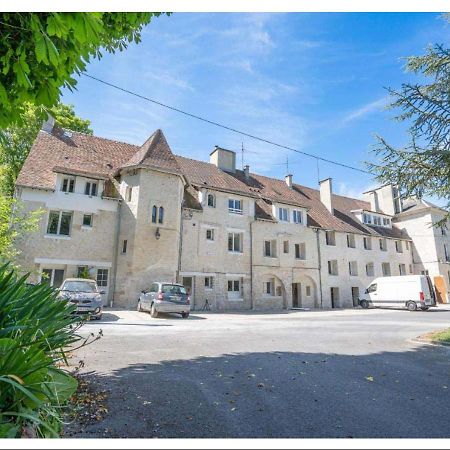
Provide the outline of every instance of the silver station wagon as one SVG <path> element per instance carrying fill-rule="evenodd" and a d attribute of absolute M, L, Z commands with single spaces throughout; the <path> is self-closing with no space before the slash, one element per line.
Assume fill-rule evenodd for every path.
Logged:
<path fill-rule="evenodd" d="M 184 318 L 188 318 L 190 313 L 190 298 L 184 286 L 180 284 L 165 282 L 154 282 L 148 290 L 143 290 L 140 295 L 138 302 L 138 311 L 145 311 L 150 312 L 152 318 L 158 317 L 159 313 L 175 313 L 180 314 Z"/>

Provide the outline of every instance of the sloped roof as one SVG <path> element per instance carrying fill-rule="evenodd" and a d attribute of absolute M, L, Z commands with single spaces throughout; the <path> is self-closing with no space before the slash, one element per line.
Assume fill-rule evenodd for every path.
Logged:
<path fill-rule="evenodd" d="M 162 169 L 177 173 L 181 173 L 180 167 L 178 165 L 177 161 L 172 152 L 162 131 L 163 130 L 157 129 L 140 148 L 126 163 L 121 166 L 121 168 L 140 167 L 144 166 Z"/>
<path fill-rule="evenodd" d="M 102 177 L 107 177 L 111 174 L 134 154 L 139 147 L 125 143 L 74 132 L 69 135 L 65 135 L 63 130 L 54 127 L 52 134 L 40 131 L 19 174 L 16 185 L 37 188 L 53 190 L 56 178 L 55 169 L 64 173 L 76 173 Z"/>

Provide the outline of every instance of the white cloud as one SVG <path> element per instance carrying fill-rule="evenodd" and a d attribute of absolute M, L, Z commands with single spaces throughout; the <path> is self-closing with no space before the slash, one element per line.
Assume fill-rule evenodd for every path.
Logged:
<path fill-rule="evenodd" d="M 376 100 L 354 110 L 349 113 L 342 119 L 342 123 L 346 124 L 353 121 L 361 119 L 369 115 L 381 110 L 387 106 L 389 101 L 388 97 L 384 96 Z"/>

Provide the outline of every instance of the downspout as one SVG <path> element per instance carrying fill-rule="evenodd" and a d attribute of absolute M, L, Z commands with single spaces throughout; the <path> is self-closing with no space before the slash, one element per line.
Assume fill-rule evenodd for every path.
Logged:
<path fill-rule="evenodd" d="M 183 245 L 183 229 L 184 231 L 183 222 L 183 203 L 181 204 L 180 213 L 180 229 L 179 240 L 178 261 L 178 266 L 177 270 L 176 277 L 177 282 L 181 282 L 180 278 L 181 266 L 182 251 Z"/>
<path fill-rule="evenodd" d="M 252 311 L 254 307 L 253 296 L 253 236 L 252 225 L 253 225 L 255 221 L 254 220 L 250 222 L 250 308 Z"/>
<path fill-rule="evenodd" d="M 112 291 L 112 295 L 110 303 L 110 307 L 112 308 L 114 304 L 114 298 L 116 289 L 117 267 L 118 256 L 119 248 L 119 240 L 121 224 L 121 210 L 122 202 L 119 198 L 118 203 L 118 207 L 117 212 L 118 216 L 116 224 L 116 234 L 114 254 L 114 265 L 113 263 L 114 271 Z"/>
<path fill-rule="evenodd" d="M 316 233 L 316 240 L 317 244 L 318 260 L 319 280 L 319 284 L 320 302 L 320 307 L 322 310 L 323 306 L 323 295 L 322 280 L 322 276 L 321 272 L 322 268 L 321 259 L 320 242 L 319 235 L 319 229 L 317 228 L 315 229 Z"/>

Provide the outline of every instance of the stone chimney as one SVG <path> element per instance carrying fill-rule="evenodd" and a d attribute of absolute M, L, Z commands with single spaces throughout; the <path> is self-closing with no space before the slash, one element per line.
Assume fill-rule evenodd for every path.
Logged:
<path fill-rule="evenodd" d="M 366 199 L 370 202 L 372 211 L 381 212 L 392 216 L 402 211 L 402 202 L 400 196 L 400 192 L 398 188 L 390 184 L 385 185 L 364 193 Z"/>
<path fill-rule="evenodd" d="M 326 179 L 319 182 L 320 188 L 320 200 L 325 206 L 332 215 L 334 211 L 332 201 L 332 181 L 331 177 Z"/>
<path fill-rule="evenodd" d="M 364 193 L 365 200 L 369 202 L 371 211 L 377 212 L 381 212 L 380 209 L 378 198 L 378 194 L 376 190 L 372 190 L 374 191 L 369 191 Z"/>
<path fill-rule="evenodd" d="M 250 179 L 249 166 L 250 165 L 245 165 L 243 170 L 244 172 L 245 179 L 248 180 Z"/>
<path fill-rule="evenodd" d="M 49 113 L 47 119 L 42 125 L 41 130 L 51 134 L 53 130 L 55 124 L 55 120 Z"/>
<path fill-rule="evenodd" d="M 292 188 L 293 182 L 293 175 L 291 174 L 289 174 L 285 176 L 285 181 L 288 187 L 291 188 Z"/>
<path fill-rule="evenodd" d="M 218 146 L 214 146 L 216 147 L 210 155 L 210 163 L 213 164 L 220 169 L 227 172 L 234 173 L 236 172 L 236 153 L 230 150 L 224 149 Z"/>

